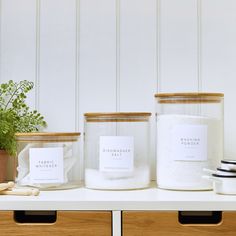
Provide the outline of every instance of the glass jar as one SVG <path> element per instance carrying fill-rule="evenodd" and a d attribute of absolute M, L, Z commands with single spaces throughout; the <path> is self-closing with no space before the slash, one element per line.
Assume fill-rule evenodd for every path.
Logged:
<path fill-rule="evenodd" d="M 84 144 L 85 166 L 85 185 L 87 188 L 98 189 L 116 190 L 123 189 L 134 189 L 145 188 L 149 186 L 150 180 L 149 151 L 149 119 L 152 113 L 124 112 L 117 113 L 88 113 L 84 114 L 85 118 L 85 140 Z"/>
<path fill-rule="evenodd" d="M 223 159 L 223 99 L 224 95 L 220 93 L 162 93 L 155 95 L 157 102 L 157 163 L 157 181 L 158 187 L 166 189 L 183 190 L 205 190 L 212 189 L 212 183 L 201 177 L 204 175 L 203 168 L 214 169 L 220 164 L 220 160 Z"/>
<path fill-rule="evenodd" d="M 64 189 L 77 187 L 80 183 L 79 168 L 78 145 L 78 139 L 81 133 L 16 133 L 17 147 L 17 172 L 16 183 L 21 186 L 31 186 L 40 188 L 41 190 L 60 189 Z"/>

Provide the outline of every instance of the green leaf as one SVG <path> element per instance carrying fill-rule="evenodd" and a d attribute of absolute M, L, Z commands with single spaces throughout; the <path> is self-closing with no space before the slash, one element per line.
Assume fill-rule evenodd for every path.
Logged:
<path fill-rule="evenodd" d="M 47 124 L 42 115 L 36 110 L 31 110 L 25 101 L 26 95 L 34 86 L 34 83 L 26 80 L 21 81 L 17 83 L 11 80 L 7 83 L 0 84 L 0 149 L 4 149 L 11 155 L 16 155 L 16 146 L 15 132 L 34 132 L 38 131 L 46 126 Z"/>

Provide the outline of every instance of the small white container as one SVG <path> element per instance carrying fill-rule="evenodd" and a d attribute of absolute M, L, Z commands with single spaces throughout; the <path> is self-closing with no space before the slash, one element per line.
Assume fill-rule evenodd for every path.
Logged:
<path fill-rule="evenodd" d="M 17 145 L 17 161 L 16 166 L 17 172 L 16 183 L 21 186 L 31 186 L 36 187 L 42 190 L 65 189 L 78 187 L 80 183 L 79 163 L 78 148 L 78 139 L 81 133 L 16 133 Z"/>
<path fill-rule="evenodd" d="M 234 170 L 229 170 L 221 168 L 217 168 L 217 173 L 215 173 L 219 175 L 230 176 L 236 176 L 236 171 Z"/>
<path fill-rule="evenodd" d="M 221 168 L 228 170 L 235 170 L 236 172 L 236 160 L 235 160 L 223 159 L 225 160 L 221 160 Z"/>
<path fill-rule="evenodd" d="M 236 176 L 236 171 L 234 170 L 225 169 L 221 168 L 217 168 L 216 170 L 212 170 L 204 168 L 203 170 L 209 173 L 218 175 L 229 176 Z"/>
<path fill-rule="evenodd" d="M 218 194 L 235 195 L 236 193 L 236 176 L 231 176 L 215 174 L 212 174 L 212 176 L 203 176 L 203 177 L 212 181 L 213 182 L 213 186 L 214 192 Z"/>
<path fill-rule="evenodd" d="M 85 187 L 93 189 L 104 189 L 111 190 L 147 188 L 150 183 L 149 149 L 150 142 L 149 139 L 149 118 L 152 113 L 140 112 L 120 112 L 118 113 L 88 113 L 84 114 L 85 118 L 85 134 L 84 145 L 85 167 Z"/>

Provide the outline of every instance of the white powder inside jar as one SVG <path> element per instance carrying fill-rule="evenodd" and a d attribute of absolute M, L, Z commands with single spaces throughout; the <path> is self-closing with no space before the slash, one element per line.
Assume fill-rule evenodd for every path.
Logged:
<path fill-rule="evenodd" d="M 186 190 L 203 190 L 212 188 L 212 184 L 208 181 L 202 178 L 203 174 L 203 168 L 215 169 L 219 163 L 223 156 L 223 130 L 221 121 L 216 119 L 200 116 L 178 115 L 172 114 L 170 115 L 159 115 L 157 119 L 157 183 L 160 188 Z M 189 161 L 185 156 L 185 151 L 195 153 Z M 201 133 L 205 126 L 207 131 L 206 140 L 202 140 L 205 135 Z M 197 136 L 195 133 L 191 138 L 191 126 L 198 132 Z M 178 137 L 181 143 L 180 147 L 176 146 L 175 137 Z M 206 151 L 206 158 L 203 157 L 205 151 Z M 199 157 L 193 156 L 198 154 L 200 152 Z M 186 145 L 185 150 L 181 146 Z M 204 145 L 206 145 L 206 150 L 201 150 L 204 149 Z M 181 133 L 176 134 L 176 130 Z M 181 155 L 183 156 L 181 161 Z"/>
<path fill-rule="evenodd" d="M 149 186 L 150 180 L 150 174 L 149 167 L 147 166 L 141 166 L 143 167 L 138 167 L 134 168 L 134 171 L 133 171 L 128 174 L 128 171 L 125 176 L 120 173 L 115 174 L 117 173 L 102 172 L 97 169 L 93 169 L 89 168 L 85 169 L 85 185 L 87 188 L 96 189 L 106 189 L 110 190 L 129 189 L 136 189 L 145 188 Z"/>

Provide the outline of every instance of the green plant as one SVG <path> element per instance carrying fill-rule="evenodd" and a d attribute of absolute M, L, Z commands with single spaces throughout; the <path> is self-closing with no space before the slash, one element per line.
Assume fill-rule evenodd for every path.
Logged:
<path fill-rule="evenodd" d="M 46 123 L 43 116 L 35 110 L 30 110 L 25 101 L 26 95 L 29 91 L 33 89 L 35 83 L 24 80 L 17 83 L 11 80 L 7 83 L 2 83 L 0 86 L 0 149 L 6 150 L 10 155 L 16 155 L 16 144 L 15 133 L 20 132 L 35 132 L 40 130 L 41 128 L 46 127 Z"/>

